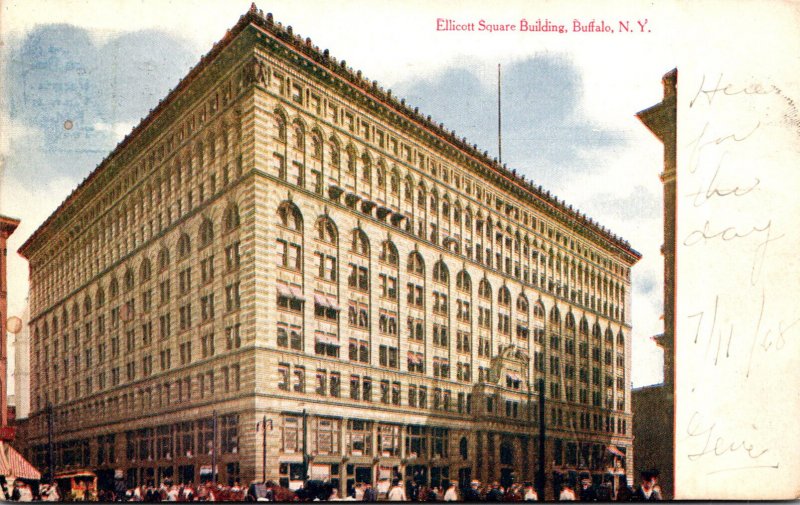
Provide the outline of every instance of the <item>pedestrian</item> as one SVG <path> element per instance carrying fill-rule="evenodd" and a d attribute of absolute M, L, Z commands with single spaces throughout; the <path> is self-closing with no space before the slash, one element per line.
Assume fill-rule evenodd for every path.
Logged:
<path fill-rule="evenodd" d="M 568 481 L 562 484 L 562 488 L 561 492 L 559 496 L 559 501 L 575 501 L 576 497 L 571 485 Z"/>
<path fill-rule="evenodd" d="M 387 500 L 390 501 L 407 501 L 405 491 L 401 485 L 399 479 L 394 479 L 391 488 L 388 493 Z"/>
<path fill-rule="evenodd" d="M 406 491 L 408 499 L 412 501 L 418 501 L 420 489 L 418 483 L 413 479 L 408 479 L 406 487 Z"/>
<path fill-rule="evenodd" d="M 660 489 L 657 485 L 657 478 L 658 472 L 653 470 L 649 470 L 640 472 L 640 484 L 634 493 L 632 499 L 634 501 L 658 501 L 662 500 Z"/>
<path fill-rule="evenodd" d="M 524 490 L 523 500 L 527 502 L 538 501 L 538 496 L 534 488 L 531 483 L 526 483 Z"/>
<path fill-rule="evenodd" d="M 377 502 L 377 491 L 372 487 L 371 483 L 366 482 L 368 483 L 364 483 L 363 501 L 368 502 Z"/>
<path fill-rule="evenodd" d="M 616 501 L 628 502 L 633 500 L 633 491 L 626 481 L 621 483 L 621 484 L 616 494 Z"/>
<path fill-rule="evenodd" d="M 580 497 L 580 501 L 587 502 L 598 501 L 598 497 L 594 487 L 593 487 L 590 479 L 585 478 L 581 480 Z"/>
<path fill-rule="evenodd" d="M 354 487 L 351 495 L 354 499 L 356 501 L 363 501 L 364 491 L 364 487 L 363 483 L 359 482 L 357 483 L 356 483 Z"/>
<path fill-rule="evenodd" d="M 503 494 L 497 481 L 492 482 L 489 490 L 486 495 L 486 501 L 493 502 L 498 502 L 503 500 Z"/>
<path fill-rule="evenodd" d="M 476 502 L 481 500 L 481 498 L 479 490 L 480 482 L 476 480 L 472 480 L 469 487 L 465 491 L 463 497 L 464 501 L 469 502 Z"/>
<path fill-rule="evenodd" d="M 458 494 L 456 488 L 456 482 L 451 482 L 447 490 L 444 494 L 443 501 L 458 501 Z"/>

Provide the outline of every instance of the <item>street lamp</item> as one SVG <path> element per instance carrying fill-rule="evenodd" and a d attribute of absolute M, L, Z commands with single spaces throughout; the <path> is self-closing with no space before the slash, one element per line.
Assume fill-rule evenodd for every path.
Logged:
<path fill-rule="evenodd" d="M 272 432 L 273 427 L 273 423 L 272 419 L 268 419 L 265 414 L 261 421 L 256 423 L 256 431 L 262 430 L 262 482 L 266 483 L 266 472 L 267 450 L 267 425 Z"/>

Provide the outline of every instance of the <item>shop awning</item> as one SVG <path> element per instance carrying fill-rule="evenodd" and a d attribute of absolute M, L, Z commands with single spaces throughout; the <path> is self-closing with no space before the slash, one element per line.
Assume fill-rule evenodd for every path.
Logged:
<path fill-rule="evenodd" d="M 0 442 L 0 475 L 6 476 L 7 480 L 11 477 L 33 480 L 41 480 L 41 473 L 31 464 L 17 451 L 12 447 L 6 443 Z"/>

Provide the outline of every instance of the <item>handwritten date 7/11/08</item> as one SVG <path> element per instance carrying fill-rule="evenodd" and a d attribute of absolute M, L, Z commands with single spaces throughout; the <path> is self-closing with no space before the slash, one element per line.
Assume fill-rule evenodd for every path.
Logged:
<path fill-rule="evenodd" d="M 715 296 L 714 306 L 710 316 L 711 320 L 709 326 L 705 310 L 686 316 L 690 319 L 696 319 L 696 329 L 693 341 L 695 345 L 705 344 L 703 359 L 711 359 L 713 342 L 716 338 L 716 348 L 713 352 L 713 365 L 718 366 L 721 359 L 730 359 L 739 365 L 744 366 L 746 360 L 745 379 L 750 376 L 756 351 L 766 352 L 773 351 L 781 351 L 785 346 L 793 331 L 797 330 L 796 326 L 800 321 L 800 316 L 788 323 L 781 319 L 775 323 L 765 316 L 767 309 L 766 293 L 762 290 L 758 314 L 753 318 L 754 322 L 752 329 L 737 327 L 732 323 L 719 323 L 720 315 L 720 295 Z M 742 309 L 742 304 L 735 300 L 735 313 L 739 314 Z"/>

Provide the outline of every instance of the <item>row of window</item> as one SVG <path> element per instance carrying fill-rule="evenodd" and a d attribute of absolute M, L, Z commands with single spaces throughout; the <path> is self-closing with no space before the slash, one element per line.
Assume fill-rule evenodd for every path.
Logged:
<path fill-rule="evenodd" d="M 372 377 L 352 374 L 349 380 L 349 396 L 351 400 L 370 402 L 375 401 L 386 404 L 401 405 L 401 383 L 397 381 L 382 380 L 376 381 Z M 307 393 L 307 371 L 305 366 L 281 363 L 278 368 L 277 389 L 283 391 L 297 393 Z M 313 392 L 319 395 L 342 398 L 342 373 L 323 369 L 317 369 L 314 376 L 314 385 Z M 428 387 L 408 384 L 408 405 L 413 407 L 428 408 L 427 397 Z M 451 410 L 453 406 L 450 401 L 452 390 L 435 387 L 433 391 L 432 409 Z M 397 349 L 389 346 L 381 346 L 381 365 L 391 368 L 396 364 Z M 449 360 L 441 358 L 433 358 L 434 377 L 449 378 L 450 374 Z M 472 384 L 471 366 L 466 363 L 457 363 L 456 380 Z M 507 375 L 505 384 L 509 389 L 522 390 L 522 378 L 515 373 Z M 550 399 L 562 399 L 561 387 L 559 382 L 550 382 Z M 408 360 L 410 368 L 421 366 L 422 360 L 421 354 L 409 352 Z M 491 377 L 488 368 L 479 367 L 479 382 L 489 382 Z M 574 386 L 567 384 L 565 400 L 577 403 L 574 394 Z M 601 407 L 601 391 L 592 391 L 592 406 Z M 588 391 L 581 387 L 579 404 L 588 405 Z M 469 412 L 470 406 L 463 403 L 463 398 L 457 402 L 457 412 Z M 495 397 L 491 396 L 487 406 L 488 413 L 494 412 Z M 606 408 L 614 409 L 613 394 L 609 393 Z M 618 410 L 624 411 L 624 398 L 619 396 L 616 406 Z M 374 395 L 374 384 L 380 384 L 376 399 Z M 465 393 L 458 393 L 459 398 Z M 538 381 L 535 386 L 538 392 Z"/>

